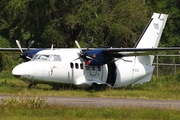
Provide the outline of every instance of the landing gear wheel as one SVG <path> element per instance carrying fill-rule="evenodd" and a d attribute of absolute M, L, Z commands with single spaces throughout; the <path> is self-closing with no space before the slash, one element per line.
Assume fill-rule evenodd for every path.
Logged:
<path fill-rule="evenodd" d="M 35 83 L 30 83 L 28 86 L 28 88 L 37 88 L 37 84 Z"/>
<path fill-rule="evenodd" d="M 93 90 L 97 91 L 97 86 L 99 86 L 95 83 L 93 83 L 91 87 L 92 87 Z"/>
<path fill-rule="evenodd" d="M 102 86 L 101 84 L 99 90 L 102 91 L 106 90 L 107 85 L 103 84 Z"/>
<path fill-rule="evenodd" d="M 93 83 L 91 87 L 92 87 L 93 90 L 97 91 L 101 91 L 105 90 L 107 85 L 105 84 L 99 84 L 99 85 L 95 83 Z"/>
<path fill-rule="evenodd" d="M 60 86 L 55 84 L 53 86 L 52 84 L 52 89 L 55 90 L 59 90 L 60 88 Z"/>

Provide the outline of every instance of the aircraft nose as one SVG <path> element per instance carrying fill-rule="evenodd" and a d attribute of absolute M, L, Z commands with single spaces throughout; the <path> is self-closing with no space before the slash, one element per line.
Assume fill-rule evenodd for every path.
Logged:
<path fill-rule="evenodd" d="M 19 79 L 21 76 L 22 75 L 12 75 L 15 77 Z"/>
<path fill-rule="evenodd" d="M 24 69 L 22 65 L 22 64 L 18 65 L 17 66 L 13 68 L 12 73 L 14 77 L 18 78 L 22 77 L 20 76 L 24 74 Z"/>

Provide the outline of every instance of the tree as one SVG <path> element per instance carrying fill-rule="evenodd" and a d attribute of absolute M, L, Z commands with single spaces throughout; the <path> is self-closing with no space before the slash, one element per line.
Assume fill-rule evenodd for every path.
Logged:
<path fill-rule="evenodd" d="M 165 0 L 161 1 L 149 0 L 149 2 L 148 2 L 152 7 L 152 9 L 153 7 L 155 12 L 155 10 L 161 13 L 165 13 L 168 14 L 168 19 L 167 24 L 163 33 L 161 40 L 161 46 L 179 46 L 180 44 L 180 23 L 179 18 L 180 20 L 180 1 L 178 0 Z"/>
<path fill-rule="evenodd" d="M 83 47 L 86 47 L 88 42 L 93 38 L 94 39 L 93 46 L 96 47 L 100 45 L 106 45 L 116 47 L 132 47 L 140 35 L 148 21 L 150 15 L 148 9 L 143 3 L 142 0 L 133 0 L 135 1 L 125 0 L 121 1 L 115 0 L 93 0 L 95 1 L 83 0 L 85 1 L 79 0 L 74 1 L 66 0 L 30 0 L 26 1 L 22 0 L 9 0 L 5 5 L 1 17 L 6 21 L 0 25 L 6 26 L 0 30 L 0 35 L 4 36 L 7 39 L 14 45 L 16 39 L 19 39 L 23 41 L 26 41 L 34 39 L 37 44 L 35 46 L 46 47 L 50 47 L 52 43 L 56 44 L 59 47 L 71 47 L 75 46 L 74 41 L 79 40 Z"/>
<path fill-rule="evenodd" d="M 121 1 L 116 1 L 118 0 L 112 1 L 97 0 L 93 1 L 84 1 L 78 9 L 74 13 L 70 14 L 65 18 L 67 22 L 66 23 L 67 26 L 71 26 L 71 33 L 76 33 L 74 32 L 75 30 L 77 34 L 74 39 L 78 39 L 84 42 L 90 41 L 93 37 L 95 40 L 94 46 L 103 45 L 105 45 L 117 47 L 129 47 L 136 42 L 137 39 L 140 34 L 139 30 L 142 31 L 144 26 L 145 26 L 144 23 L 147 23 L 148 10 L 147 9 L 144 5 L 141 0 L 137 0 L 131 1 L 127 0 Z"/>

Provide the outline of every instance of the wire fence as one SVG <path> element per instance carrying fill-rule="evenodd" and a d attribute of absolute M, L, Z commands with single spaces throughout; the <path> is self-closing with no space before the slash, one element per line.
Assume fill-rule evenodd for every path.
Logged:
<path fill-rule="evenodd" d="M 154 72 L 153 74 L 158 77 L 158 76 L 171 75 L 177 75 L 180 71 L 180 55 L 159 55 L 155 56 L 155 57 L 153 65 L 155 66 Z"/>

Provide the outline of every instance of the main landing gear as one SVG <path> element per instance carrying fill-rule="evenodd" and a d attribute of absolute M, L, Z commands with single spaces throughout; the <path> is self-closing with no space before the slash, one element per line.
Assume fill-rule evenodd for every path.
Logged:
<path fill-rule="evenodd" d="M 101 84 L 93 83 L 91 87 L 91 89 L 95 90 L 96 91 L 100 91 L 107 90 L 105 89 L 109 86 L 105 84 Z"/>

